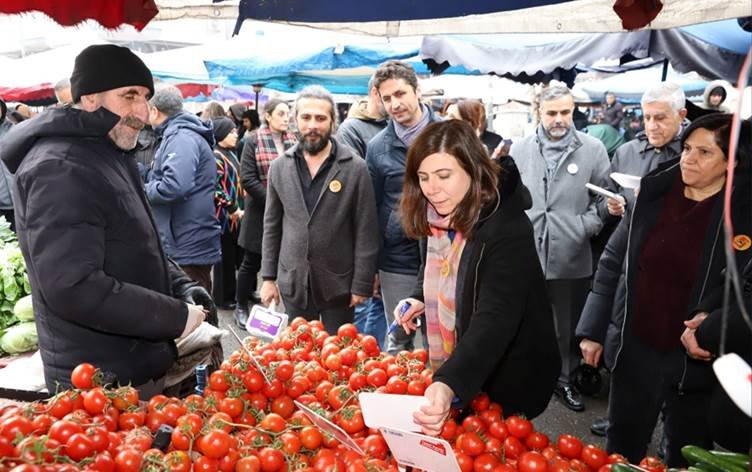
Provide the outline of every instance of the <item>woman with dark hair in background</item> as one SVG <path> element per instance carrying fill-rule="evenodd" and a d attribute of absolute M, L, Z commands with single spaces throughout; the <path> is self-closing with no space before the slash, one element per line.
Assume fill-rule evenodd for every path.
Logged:
<path fill-rule="evenodd" d="M 498 155 L 493 155 L 503 140 L 501 136 L 491 131 L 487 130 L 487 124 L 485 108 L 482 102 L 475 100 L 460 100 L 455 104 L 451 104 L 447 107 L 446 114 L 448 118 L 463 120 L 469 123 L 488 150 L 488 154 L 494 158 L 501 157 Z M 508 145 L 506 151 L 503 155 L 508 155 Z"/>
<path fill-rule="evenodd" d="M 671 468 L 687 465 L 680 452 L 682 446 L 691 444 L 710 449 L 714 439 L 707 407 L 717 382 L 708 359 L 687 355 L 680 338 L 693 314 L 711 309 L 702 307 L 722 286 L 725 261 L 722 215 L 731 119 L 731 115 L 715 113 L 696 119 L 682 134 L 682 158 L 666 162 L 644 177 L 630 217 L 623 219 L 609 241 L 601 258 L 577 331 L 583 339 L 580 344 L 585 362 L 594 367 L 598 365 L 605 343 L 617 350 L 611 377 L 607 450 L 624 454 L 634 464 L 645 455 L 660 411 L 665 413 L 664 430 L 667 441 L 666 461 Z M 751 235 L 752 197 L 750 185 L 750 136 L 748 122 L 741 133 L 731 201 L 732 221 L 736 235 Z M 747 243 L 736 249 L 737 266 L 744 267 L 752 255 Z M 625 290 L 624 306 L 613 306 L 617 290 Z M 686 327 L 697 329 L 698 317 L 694 317 Z M 611 318 L 622 319 L 621 326 L 610 325 Z M 614 316 L 611 310 L 623 310 L 623 316 Z M 619 283 L 623 273 L 625 283 Z"/>
<path fill-rule="evenodd" d="M 237 305 L 234 313 L 236 324 L 244 329 L 249 313 L 248 303 L 257 285 L 257 279 L 261 264 L 261 245 L 263 233 L 263 222 L 268 174 L 270 163 L 296 143 L 295 135 L 288 131 L 290 110 L 286 102 L 280 99 L 271 99 L 264 105 L 263 116 L 264 125 L 249 136 L 243 149 L 241 160 L 241 185 L 246 193 L 244 205 L 245 214 L 241 224 L 239 243 L 245 250 L 243 261 L 238 272 L 236 296 Z"/>
<path fill-rule="evenodd" d="M 433 383 L 424 391 L 429 403 L 413 415 L 426 434 L 438 435 L 455 396 L 463 406 L 482 390 L 500 404 L 506 415 L 519 413 L 531 418 L 540 414 L 548 405 L 560 371 L 560 360 L 550 305 L 547 300 L 545 281 L 535 248 L 532 225 L 524 211 L 531 206 L 531 198 L 511 158 L 506 157 L 498 164 L 490 158 L 475 129 L 460 119 L 429 124 L 408 150 L 401 207 L 403 229 L 410 238 L 420 239 L 421 265 L 413 297 L 400 301 L 395 310 L 395 318 L 400 319 L 399 310 L 406 309 L 400 323 L 407 333 L 416 330 L 414 319 L 425 312 L 429 359 L 434 370 Z"/>

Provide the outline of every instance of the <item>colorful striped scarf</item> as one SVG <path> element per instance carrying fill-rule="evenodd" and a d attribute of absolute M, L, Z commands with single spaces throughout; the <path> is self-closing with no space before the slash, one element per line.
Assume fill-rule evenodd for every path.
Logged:
<path fill-rule="evenodd" d="M 461 255 L 465 245 L 465 240 L 462 234 L 449 229 L 450 216 L 442 217 L 436 213 L 435 209 L 429 203 L 427 211 L 431 234 L 427 239 L 427 252 L 423 284 L 429 356 L 430 363 L 434 371 L 444 363 L 454 350 L 456 342 L 455 320 L 456 316 L 455 292 L 458 271 Z"/>
<path fill-rule="evenodd" d="M 267 185 L 268 173 L 271 162 L 277 158 L 280 154 L 277 150 L 272 133 L 270 128 L 265 126 L 256 130 L 257 136 L 257 148 L 255 153 L 255 157 L 259 173 L 259 179 L 266 188 Z M 294 135 L 290 133 L 285 133 L 282 135 L 283 147 L 285 151 L 297 143 Z"/>

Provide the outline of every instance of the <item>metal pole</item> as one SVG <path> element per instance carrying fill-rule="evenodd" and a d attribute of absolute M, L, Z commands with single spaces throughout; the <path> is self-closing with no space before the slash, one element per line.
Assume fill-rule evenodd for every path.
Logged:
<path fill-rule="evenodd" d="M 661 81 L 664 82 L 666 81 L 667 77 L 668 69 L 669 65 L 669 61 L 668 59 L 664 59 L 662 71 L 662 76 Z"/>
<path fill-rule="evenodd" d="M 255 91 L 255 109 L 258 113 L 259 105 L 258 103 L 260 91 Z"/>

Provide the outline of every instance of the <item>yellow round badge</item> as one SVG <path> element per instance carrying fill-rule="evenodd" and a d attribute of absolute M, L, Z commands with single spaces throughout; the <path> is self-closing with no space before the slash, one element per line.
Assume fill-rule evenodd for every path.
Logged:
<path fill-rule="evenodd" d="M 341 191 L 342 187 L 342 185 L 340 181 L 336 180 L 332 180 L 329 185 L 329 190 L 334 193 L 337 193 Z"/>
<path fill-rule="evenodd" d="M 733 238 L 733 245 L 736 250 L 740 251 L 744 251 L 752 247 L 752 239 L 747 235 L 738 235 Z"/>

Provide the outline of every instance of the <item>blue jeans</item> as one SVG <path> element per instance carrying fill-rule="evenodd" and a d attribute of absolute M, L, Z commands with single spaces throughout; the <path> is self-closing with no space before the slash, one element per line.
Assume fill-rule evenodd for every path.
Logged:
<path fill-rule="evenodd" d="M 381 298 L 372 297 L 367 299 L 366 301 L 355 307 L 354 323 L 360 333 L 375 336 L 379 346 L 383 351 L 384 345 L 384 341 L 387 329 L 383 303 Z"/>

